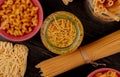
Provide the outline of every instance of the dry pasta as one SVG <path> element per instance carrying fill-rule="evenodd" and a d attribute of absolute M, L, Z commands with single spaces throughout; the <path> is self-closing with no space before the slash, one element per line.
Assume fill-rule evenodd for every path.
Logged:
<path fill-rule="evenodd" d="M 0 18 L 1 16 L 0 22 L 2 22 L 0 25 L 0 29 L 6 30 L 8 34 L 9 33 L 10 35 L 17 36 L 21 36 L 31 32 L 36 25 L 37 27 L 38 21 L 38 14 L 37 16 L 38 7 L 34 6 L 32 2 L 30 1 L 32 0 L 25 0 L 27 1 L 21 0 L 4 0 L 4 2 L 1 6 L 0 13 Z"/>
<path fill-rule="evenodd" d="M 0 77 L 24 77 L 24 76 L 26 69 L 27 61 L 28 49 L 25 45 L 21 45 L 19 44 L 13 45 L 12 43 L 8 42 L 4 42 L 0 41 Z"/>
<path fill-rule="evenodd" d="M 73 2 L 73 0 L 63 0 L 61 1 L 65 4 L 63 5 L 68 5 L 70 3 L 68 2 Z"/>
<path fill-rule="evenodd" d="M 100 14 L 102 18 L 103 14 L 104 14 L 108 16 L 114 20 L 116 21 L 120 21 L 120 17 L 117 15 L 120 14 L 120 10 L 119 12 L 120 8 L 120 0 L 93 0 L 94 9 L 94 13 L 98 14 L 100 17 Z"/>
<path fill-rule="evenodd" d="M 76 36 L 76 29 L 74 25 L 73 26 L 73 22 L 72 24 L 69 20 L 65 19 L 57 19 L 56 21 L 56 18 L 53 22 L 52 21 L 48 27 L 47 32 L 47 37 L 51 44 L 52 43 L 54 46 L 59 47 L 66 47 L 73 43 L 74 40 Z"/>
<path fill-rule="evenodd" d="M 113 71 L 107 71 L 103 73 L 99 73 L 95 74 L 95 76 L 93 77 L 118 77 L 117 73 Z"/>

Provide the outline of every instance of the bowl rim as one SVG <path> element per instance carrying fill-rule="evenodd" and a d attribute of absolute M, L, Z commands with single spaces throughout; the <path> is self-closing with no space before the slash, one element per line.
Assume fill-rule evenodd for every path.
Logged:
<path fill-rule="evenodd" d="M 117 74 L 118 75 L 120 76 L 120 71 L 117 70 L 113 68 L 101 68 L 97 69 L 93 71 L 89 74 L 88 75 L 87 77 L 93 77 L 96 73 L 103 72 L 111 70 L 111 71 L 115 71 Z"/>
<path fill-rule="evenodd" d="M 38 32 L 42 25 L 43 19 L 43 15 L 44 17 L 43 13 L 43 9 L 41 4 L 39 0 L 31 0 L 31 2 L 35 5 L 33 6 L 37 6 L 39 8 L 38 13 L 38 25 L 35 27 L 34 28 L 32 31 L 32 32 L 29 33 L 22 36 L 17 36 L 17 37 L 10 35 L 3 30 L 0 30 L 0 36 L 1 36 L 6 39 L 10 41 L 16 42 L 25 41 L 31 38 Z M 2 3 L 1 2 L 1 4 L 2 4 Z"/>

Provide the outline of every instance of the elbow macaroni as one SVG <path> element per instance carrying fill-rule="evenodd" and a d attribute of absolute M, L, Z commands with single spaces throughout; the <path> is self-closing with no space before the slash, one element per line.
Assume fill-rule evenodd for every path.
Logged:
<path fill-rule="evenodd" d="M 32 2 L 30 1 L 32 0 L 25 0 L 27 1 L 23 0 L 14 0 L 16 1 L 10 0 L 5 0 L 3 4 L 1 5 L 0 14 L 0 18 L 1 16 L 0 22 L 3 22 L 1 23 L 0 24 L 0 29 L 6 30 L 8 34 L 9 33 L 10 35 L 17 36 L 22 36 L 26 34 L 31 32 L 36 25 L 37 27 L 38 21 L 38 14 L 37 16 L 38 7 L 34 6 Z"/>

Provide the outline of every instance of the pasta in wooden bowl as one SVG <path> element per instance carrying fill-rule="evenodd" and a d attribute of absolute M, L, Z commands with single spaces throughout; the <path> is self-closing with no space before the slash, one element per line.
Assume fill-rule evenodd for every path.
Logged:
<path fill-rule="evenodd" d="M 114 21 L 118 21 L 116 22 L 120 21 L 120 0 L 87 0 L 87 5 L 89 5 L 90 12 L 92 12 L 93 16 L 94 16 L 99 19 L 103 21 L 110 21 L 108 22 Z"/>
<path fill-rule="evenodd" d="M 80 21 L 76 16 L 71 13 L 63 11 L 58 11 L 60 12 L 56 12 L 48 16 L 45 20 L 42 26 L 41 27 L 41 38 L 43 43 L 47 49 L 57 54 L 61 54 L 70 53 L 76 50 L 77 48 L 81 43 L 83 39 L 83 35 L 84 35 L 82 23 Z"/>
<path fill-rule="evenodd" d="M 9 40 L 14 41 L 23 41 L 28 39 L 34 36 L 39 30 L 41 26 L 43 19 L 43 13 L 42 8 L 38 0 L 2 0 L 0 4 L 0 35 L 4 37 Z"/>

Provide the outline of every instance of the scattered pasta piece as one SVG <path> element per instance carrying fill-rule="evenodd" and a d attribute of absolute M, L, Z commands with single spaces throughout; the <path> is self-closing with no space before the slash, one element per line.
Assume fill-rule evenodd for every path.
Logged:
<path fill-rule="evenodd" d="M 69 2 L 73 2 L 73 0 L 62 0 L 62 2 L 66 5 L 70 4 L 69 3 Z"/>
<path fill-rule="evenodd" d="M 4 0 L 4 3 L 1 5 L 0 14 L 1 19 L 0 20 L 1 24 L 0 22 L 0 29 L 3 29 L 4 30 L 11 35 L 16 36 L 22 36 L 31 32 L 34 27 L 37 26 L 38 22 L 38 14 L 37 16 L 38 7 L 34 6 L 32 2 L 30 1 L 32 0 L 25 0 L 27 1 L 21 0 Z"/>
<path fill-rule="evenodd" d="M 26 70 L 27 62 L 28 49 L 25 45 L 21 45 L 19 44 L 13 45 L 12 43 L 8 42 L 4 42 L 0 41 L 0 77 L 24 77 L 24 75 Z"/>

